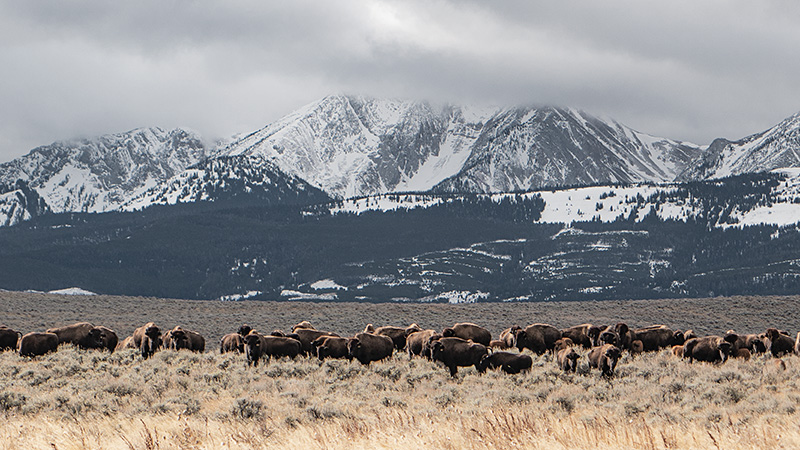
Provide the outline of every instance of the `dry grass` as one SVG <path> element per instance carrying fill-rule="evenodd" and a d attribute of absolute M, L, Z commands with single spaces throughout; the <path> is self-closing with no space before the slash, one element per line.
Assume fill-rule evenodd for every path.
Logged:
<path fill-rule="evenodd" d="M 164 351 L 144 362 L 130 350 L 113 354 L 65 348 L 56 353 L 29 360 L 8 352 L 0 355 L 0 412 L 4 425 L 0 430 L 0 449 L 56 448 L 61 449 L 107 449 L 284 448 L 289 444 L 306 448 L 436 448 L 481 449 L 523 446 L 527 448 L 679 448 L 797 448 L 800 444 L 800 359 L 787 357 L 787 371 L 774 369 L 771 357 L 763 356 L 747 361 L 731 361 L 723 365 L 689 364 L 672 356 L 668 351 L 622 360 L 616 377 L 610 381 L 587 369 L 585 358 L 577 375 L 558 373 L 550 356 L 535 357 L 532 372 L 511 376 L 495 372 L 479 375 L 473 368 L 461 369 L 455 380 L 434 363 L 397 354 L 392 359 L 366 367 L 345 360 L 285 359 L 254 369 L 245 367 L 243 356 Z"/>
<path fill-rule="evenodd" d="M 513 323 L 550 322 L 561 327 L 586 321 L 614 323 L 621 320 L 637 326 L 657 322 L 710 334 L 732 328 L 744 331 L 761 331 L 769 325 L 791 330 L 797 321 L 793 297 L 529 304 L 436 305 L 265 303 L 227 303 L 109 297 L 74 297 L 0 292 L 0 317 L 11 327 L 27 332 L 84 319 L 113 327 L 123 336 L 149 319 L 168 327 L 178 324 L 201 331 L 208 339 L 208 354 L 164 351 L 144 362 L 132 351 L 109 353 L 65 348 L 43 357 L 28 359 L 9 352 L 0 355 L 0 449 L 150 449 L 391 448 L 482 449 L 509 448 L 576 449 L 703 449 L 800 448 L 800 358 L 786 357 L 787 370 L 776 369 L 770 356 L 758 356 L 747 362 L 734 360 L 723 365 L 689 364 L 665 352 L 621 360 L 615 379 L 607 380 L 588 370 L 584 356 L 578 375 L 561 374 L 550 356 L 535 357 L 530 373 L 509 376 L 498 372 L 480 375 L 472 368 L 462 369 L 454 380 L 437 364 L 397 354 L 392 359 L 365 367 L 353 361 L 303 359 L 274 361 L 256 369 L 245 367 L 243 355 L 218 355 L 215 340 L 245 321 L 263 330 L 284 329 L 302 319 L 347 335 L 367 324 L 405 324 L 411 322 L 436 329 L 465 319 L 486 325 L 495 333 Z"/>

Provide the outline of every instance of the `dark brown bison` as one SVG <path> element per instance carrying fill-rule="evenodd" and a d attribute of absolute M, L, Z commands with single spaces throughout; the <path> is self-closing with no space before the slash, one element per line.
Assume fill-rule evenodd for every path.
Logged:
<path fill-rule="evenodd" d="M 302 352 L 300 342 L 294 339 L 286 337 L 268 336 L 261 335 L 254 330 L 244 338 L 245 344 L 245 352 L 248 364 L 256 366 L 261 358 L 280 358 L 286 356 L 294 358 Z"/>
<path fill-rule="evenodd" d="M 751 357 L 751 353 L 749 349 L 745 348 L 739 348 L 733 355 L 733 357 L 741 359 L 743 359 L 747 362 Z"/>
<path fill-rule="evenodd" d="M 349 352 L 347 346 L 348 339 L 343 337 L 321 336 L 312 343 L 316 348 L 316 353 L 319 359 L 322 360 L 326 358 L 345 358 L 350 359 Z"/>
<path fill-rule="evenodd" d="M 220 353 L 232 352 L 243 353 L 244 351 L 244 338 L 238 332 L 224 335 L 220 341 Z"/>
<path fill-rule="evenodd" d="M 592 339 L 588 331 L 592 328 L 591 324 L 586 323 L 561 330 L 562 337 L 571 339 L 570 340 L 574 343 L 588 349 L 592 347 Z"/>
<path fill-rule="evenodd" d="M 429 339 L 434 336 L 438 336 L 441 337 L 435 330 L 429 329 L 412 333 L 407 337 L 406 344 L 406 348 L 410 357 L 417 356 L 425 356 L 430 358 L 430 355 L 423 355 L 423 350 L 426 346 Z"/>
<path fill-rule="evenodd" d="M 244 337 L 248 335 L 252 330 L 252 326 L 251 328 L 248 324 L 243 324 L 238 328 L 237 332 L 240 336 Z"/>
<path fill-rule="evenodd" d="M 590 368 L 599 368 L 603 376 L 609 377 L 613 376 L 616 365 L 621 355 L 621 349 L 611 344 L 604 344 L 601 346 L 595 347 L 591 349 L 588 355 L 589 363 Z"/>
<path fill-rule="evenodd" d="M 726 341 L 723 337 L 717 336 L 708 336 L 704 337 L 691 339 L 685 342 L 683 352 L 683 357 L 688 358 L 690 362 L 694 360 L 705 362 L 725 362 L 731 354 L 733 346 L 730 342 Z"/>
<path fill-rule="evenodd" d="M 102 333 L 103 348 L 107 349 L 110 353 L 114 352 L 118 344 L 119 340 L 117 334 L 112 330 L 104 326 L 98 326 Z"/>
<path fill-rule="evenodd" d="M 21 333 L 4 326 L 0 326 L 0 351 L 7 350 L 16 350 L 18 341 L 21 336 Z"/>
<path fill-rule="evenodd" d="M 379 327 L 374 330 L 374 334 L 387 336 L 391 338 L 397 351 L 405 348 L 407 336 L 414 332 L 421 331 L 421 329 L 417 324 L 413 324 L 405 328 L 390 326 L 385 326 Z"/>
<path fill-rule="evenodd" d="M 372 323 L 369 324 L 368 323 L 363 331 L 365 333 L 375 334 L 375 329 Z"/>
<path fill-rule="evenodd" d="M 634 340 L 631 344 L 630 353 L 633 355 L 638 355 L 644 352 L 644 345 L 642 341 L 637 339 L 638 340 Z"/>
<path fill-rule="evenodd" d="M 600 345 L 599 337 L 602 332 L 607 327 L 604 325 L 598 326 L 594 325 L 587 329 L 587 334 L 591 341 L 592 347 Z"/>
<path fill-rule="evenodd" d="M 675 331 L 664 325 L 655 325 L 648 327 L 634 330 L 635 339 L 642 342 L 643 351 L 657 351 L 661 349 L 671 347 L 675 345 L 683 345 L 685 341 L 683 332 L 679 330 Z"/>
<path fill-rule="evenodd" d="M 443 337 L 436 341 L 432 342 L 431 347 L 432 359 L 435 361 L 441 361 L 449 370 L 451 376 L 455 376 L 457 372 L 458 367 L 474 366 L 482 374 L 484 370 L 481 366 L 481 359 L 488 354 L 488 350 L 485 345 L 473 342 L 456 337 Z"/>
<path fill-rule="evenodd" d="M 175 350 L 185 349 L 198 352 L 204 352 L 205 340 L 199 333 L 189 330 L 184 329 L 179 326 L 177 326 L 166 333 L 163 337 L 163 347 Z"/>
<path fill-rule="evenodd" d="M 687 341 L 690 339 L 700 337 L 691 329 L 684 331 L 684 340 Z"/>
<path fill-rule="evenodd" d="M 315 352 L 316 348 L 313 346 L 313 342 L 321 336 L 330 336 L 339 337 L 339 335 L 332 332 L 322 331 L 306 328 L 294 328 L 293 334 L 297 336 L 296 339 L 300 341 L 303 354 L 310 354 L 316 356 Z"/>
<path fill-rule="evenodd" d="M 507 348 L 516 348 L 516 342 L 514 334 L 518 330 L 522 328 L 516 325 L 512 327 L 504 330 L 500 333 L 499 340 L 503 341 Z"/>
<path fill-rule="evenodd" d="M 20 338 L 18 343 L 20 356 L 38 356 L 43 355 L 49 352 L 56 351 L 59 344 L 59 338 L 56 334 L 48 332 L 32 332 L 24 335 Z"/>
<path fill-rule="evenodd" d="M 306 320 L 300 322 L 292 327 L 292 332 L 296 332 L 296 330 L 300 329 L 304 329 L 315 330 L 315 327 L 308 321 L 304 321 Z"/>
<path fill-rule="evenodd" d="M 244 346 L 247 364 L 248 366 L 252 365 L 257 367 L 262 354 L 262 344 L 261 335 L 255 331 L 251 331 L 248 335 L 243 338 L 244 342 Z"/>
<path fill-rule="evenodd" d="M 561 338 L 561 331 L 551 325 L 545 324 L 533 324 L 523 329 L 517 329 L 515 332 L 515 339 L 517 348 L 521 351 L 526 348 L 537 354 L 542 354 L 549 350 L 553 350 L 555 346 L 555 342 Z"/>
<path fill-rule="evenodd" d="M 369 364 L 374 361 L 379 361 L 391 356 L 394 350 L 394 344 L 389 336 L 378 335 L 367 333 L 358 333 L 352 338 L 348 340 L 347 346 L 350 357 L 354 358 L 363 364 Z"/>
<path fill-rule="evenodd" d="M 728 330 L 726 333 L 726 337 L 737 336 L 737 340 L 733 341 L 729 338 L 728 341 L 733 343 L 732 355 L 737 354 L 739 350 L 745 348 L 749 350 L 750 354 L 763 353 L 767 352 L 767 348 L 765 336 L 754 334 L 737 334 L 732 330 Z"/>
<path fill-rule="evenodd" d="M 635 338 L 634 334 L 625 323 L 618 323 L 615 325 L 606 327 L 600 334 L 598 338 L 598 344 L 610 344 L 622 349 L 630 349 L 630 344 Z"/>
<path fill-rule="evenodd" d="M 73 344 L 84 349 L 91 349 L 104 348 L 105 344 L 103 340 L 103 331 L 99 328 L 94 326 L 90 323 L 86 322 L 81 322 L 66 326 L 48 329 L 46 332 L 56 334 L 59 339 L 59 344 Z"/>
<path fill-rule="evenodd" d="M 774 357 L 778 357 L 795 352 L 794 351 L 795 343 L 790 337 L 774 328 L 768 328 L 765 333 L 768 340 L 769 349 Z"/>
<path fill-rule="evenodd" d="M 442 332 L 442 337 L 457 337 L 466 340 L 472 340 L 473 342 L 488 346 L 492 339 L 491 334 L 487 329 L 472 323 L 457 323 L 452 327 L 445 328 Z"/>
<path fill-rule="evenodd" d="M 577 362 L 580 356 L 573 347 L 568 347 L 560 350 L 557 354 L 557 359 L 558 365 L 561 370 L 565 372 L 576 372 L 577 368 Z"/>
<path fill-rule="evenodd" d="M 566 337 L 562 337 L 562 338 L 556 341 L 553 349 L 556 354 L 560 351 L 564 349 L 569 348 L 575 345 L 571 338 Z"/>
<path fill-rule="evenodd" d="M 499 351 L 488 354 L 482 357 L 479 364 L 479 370 L 483 372 L 487 369 L 495 369 L 499 368 L 504 372 L 510 374 L 517 374 L 521 372 L 530 370 L 532 366 L 532 359 L 529 355 Z"/>

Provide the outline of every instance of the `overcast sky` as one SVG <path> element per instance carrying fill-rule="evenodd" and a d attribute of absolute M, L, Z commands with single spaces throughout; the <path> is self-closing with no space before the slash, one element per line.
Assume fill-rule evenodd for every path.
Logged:
<path fill-rule="evenodd" d="M 795 0 L 623 1 L 389 1 L 139 0 L 133 1 L 77 0 L 56 2 L 0 0 L 0 162 L 26 154 L 31 148 L 64 139 L 125 131 L 139 126 L 189 127 L 212 139 L 253 131 L 308 103 L 329 94 L 341 93 L 494 105 L 539 104 L 576 107 L 595 114 L 604 114 L 645 133 L 706 144 L 716 137 L 736 139 L 763 130 L 800 110 L 800 3 Z"/>

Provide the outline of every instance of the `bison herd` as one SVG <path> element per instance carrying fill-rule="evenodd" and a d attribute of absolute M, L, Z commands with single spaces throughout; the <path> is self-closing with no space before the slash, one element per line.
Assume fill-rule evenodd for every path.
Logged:
<path fill-rule="evenodd" d="M 244 355 L 248 366 L 258 366 L 260 360 L 308 355 L 321 359 L 334 358 L 355 359 L 365 365 L 388 358 L 396 351 L 406 351 L 410 357 L 422 357 L 442 363 L 454 377 L 459 367 L 474 366 L 481 374 L 488 369 L 514 374 L 529 370 L 534 362 L 524 350 L 540 355 L 550 352 L 562 372 L 576 372 L 579 360 L 585 357 L 589 367 L 608 377 L 613 376 L 617 363 L 624 352 L 634 355 L 671 348 L 673 354 L 684 359 L 720 363 L 731 357 L 748 359 L 754 354 L 768 352 L 777 357 L 793 353 L 800 354 L 800 332 L 794 340 L 785 332 L 772 327 L 760 334 L 737 334 L 731 330 L 720 336 L 697 337 L 693 331 L 673 330 L 663 324 L 631 330 L 624 322 L 608 326 L 584 324 L 562 329 L 546 324 L 533 324 L 526 327 L 514 326 L 503 330 L 495 340 L 487 329 L 472 323 L 458 323 L 441 331 L 420 328 L 416 323 L 405 327 L 367 325 L 363 331 L 348 338 L 330 331 L 317 330 L 307 320 L 293 326 L 290 332 L 276 330 L 267 335 L 242 324 L 235 333 L 227 334 L 220 339 L 220 353 L 236 352 Z M 102 349 L 112 352 L 117 349 L 134 349 L 145 360 L 161 349 L 205 351 L 205 339 L 199 333 L 177 326 L 164 332 L 153 322 L 146 323 L 120 342 L 114 330 L 86 322 L 24 334 L 0 325 L 0 350 L 15 349 L 21 356 L 34 357 L 56 350 L 60 344 L 71 344 L 83 349 Z"/>

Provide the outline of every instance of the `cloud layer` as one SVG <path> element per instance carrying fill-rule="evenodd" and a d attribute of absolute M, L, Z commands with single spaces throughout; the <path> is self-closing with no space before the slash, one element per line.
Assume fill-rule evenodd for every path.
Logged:
<path fill-rule="evenodd" d="M 333 92 L 469 103 L 510 104 L 547 104 L 578 107 L 591 113 L 607 115 L 647 133 L 704 144 L 716 137 L 738 138 L 767 128 L 800 109 L 800 3 L 792 1 L 676 1 L 655 3 L 630 0 L 555 2 L 505 1 L 294 1 L 288 2 L 183 0 L 24 2 L 0 1 L 0 162 L 20 156 L 35 146 L 62 139 L 123 131 L 140 126 L 187 126 L 213 138 L 252 131 L 307 103 Z"/>

